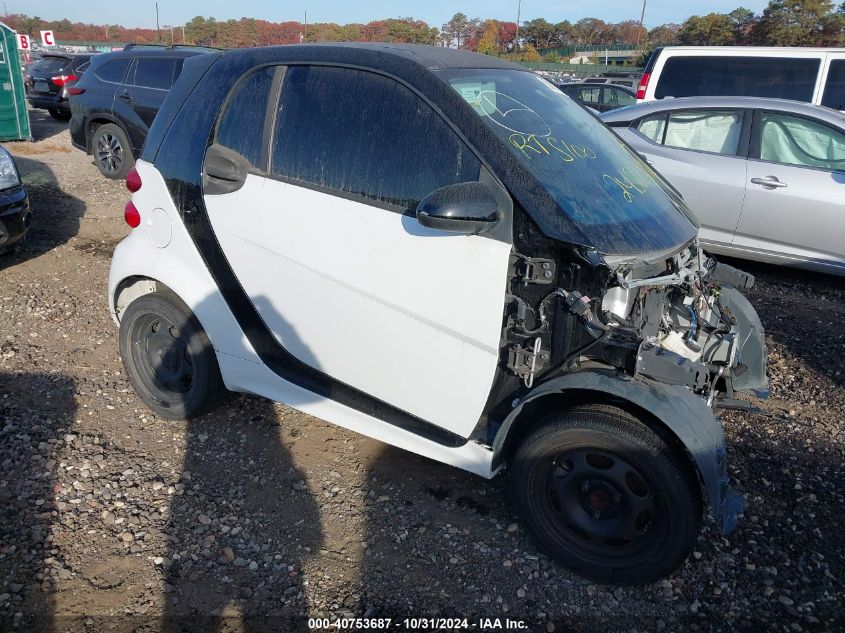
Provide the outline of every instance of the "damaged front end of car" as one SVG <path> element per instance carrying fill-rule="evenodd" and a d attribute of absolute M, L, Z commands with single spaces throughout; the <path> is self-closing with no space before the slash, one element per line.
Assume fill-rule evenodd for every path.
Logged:
<path fill-rule="evenodd" d="M 629 405 L 643 412 L 675 436 L 695 466 L 711 511 L 725 533 L 732 530 L 745 503 L 730 487 L 727 473 L 723 429 L 716 412 L 720 409 L 752 409 L 752 402 L 736 397 L 741 392 L 763 399 L 767 396 L 766 353 L 763 328 L 754 309 L 742 293 L 754 285 L 754 277 L 703 254 L 695 240 L 674 254 L 645 261 L 606 258 L 588 250 L 573 249 L 568 265 L 559 257 L 545 259 L 516 256 L 506 329 L 508 369 L 523 381 L 522 392 L 515 400 L 493 451 L 504 453 L 501 438 L 507 435 L 508 427 L 545 397 L 555 393 L 567 398 L 596 398 Z"/>

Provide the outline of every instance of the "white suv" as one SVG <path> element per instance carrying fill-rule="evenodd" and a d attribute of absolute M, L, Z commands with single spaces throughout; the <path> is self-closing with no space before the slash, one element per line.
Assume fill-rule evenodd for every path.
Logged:
<path fill-rule="evenodd" d="M 120 348 L 128 376 L 141 399 L 159 416 L 177 418 L 198 415 L 225 389 L 258 394 L 414 452 L 490 478 L 508 464 L 519 512 L 541 549 L 584 576 L 608 583 L 645 583 L 666 575 L 683 561 L 695 540 L 706 508 L 728 532 L 743 506 L 728 484 L 722 428 L 713 408 L 741 406 L 734 391 L 765 392 L 764 335 L 755 311 L 735 287 L 749 287 L 754 279 L 708 258 L 696 246 L 697 225 L 678 196 L 606 127 L 546 81 L 516 65 L 462 51 L 406 45 L 313 45 L 231 51 L 191 58 L 151 128 L 142 157 L 128 179 L 127 222 L 136 229 L 114 250 L 108 304 L 120 328 Z"/>

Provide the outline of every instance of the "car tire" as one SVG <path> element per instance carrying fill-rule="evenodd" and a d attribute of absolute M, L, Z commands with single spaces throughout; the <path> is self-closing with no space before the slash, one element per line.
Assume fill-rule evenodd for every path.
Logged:
<path fill-rule="evenodd" d="M 208 337 L 196 318 L 178 298 L 169 293 L 154 292 L 137 298 L 127 307 L 120 319 L 119 340 L 120 353 L 128 378 L 138 396 L 156 415 L 170 419 L 185 419 L 194 417 L 209 409 L 224 389 L 215 353 Z"/>
<path fill-rule="evenodd" d="M 61 121 L 69 121 L 71 117 L 71 113 L 69 112 L 53 108 L 49 108 L 48 112 L 52 118 Z"/>
<path fill-rule="evenodd" d="M 97 127 L 92 136 L 92 149 L 95 165 L 104 176 L 111 179 L 124 179 L 134 164 L 134 159 L 129 141 L 121 128 L 117 124 L 108 123 Z"/>
<path fill-rule="evenodd" d="M 683 563 L 694 545 L 701 528 L 702 506 L 700 487 L 687 460 L 659 435 L 628 413 L 615 407 L 595 405 L 576 408 L 549 416 L 519 444 L 513 456 L 511 468 L 513 495 L 521 520 L 541 550 L 581 576 L 600 583 L 620 585 L 648 584 L 665 577 Z"/>

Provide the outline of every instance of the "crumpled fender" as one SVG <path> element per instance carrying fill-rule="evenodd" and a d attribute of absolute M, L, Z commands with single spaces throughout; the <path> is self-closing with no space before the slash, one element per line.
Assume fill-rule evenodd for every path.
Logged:
<path fill-rule="evenodd" d="M 735 318 L 738 335 L 738 360 L 747 367 L 747 371 L 732 378 L 732 385 L 735 390 L 745 392 L 762 399 L 768 398 L 768 382 L 766 374 L 766 364 L 767 352 L 762 324 L 756 311 L 748 300 L 738 289 L 728 286 L 721 286 L 719 300 L 721 305 Z"/>
<path fill-rule="evenodd" d="M 568 391 L 592 391 L 597 393 L 598 399 L 606 400 L 608 395 L 627 401 L 647 411 L 659 420 L 684 446 L 697 470 L 703 490 L 705 501 L 722 526 L 724 534 L 730 532 L 735 525 L 737 517 L 744 509 L 743 499 L 731 490 L 726 468 L 724 434 L 721 422 L 701 397 L 697 396 L 685 387 L 663 384 L 640 378 L 634 379 L 609 370 L 587 370 L 555 378 L 540 385 L 519 402 L 500 427 L 493 444 L 494 455 L 493 460 L 494 469 L 502 460 L 502 450 L 509 432 L 527 403 L 550 394 L 564 394 Z"/>

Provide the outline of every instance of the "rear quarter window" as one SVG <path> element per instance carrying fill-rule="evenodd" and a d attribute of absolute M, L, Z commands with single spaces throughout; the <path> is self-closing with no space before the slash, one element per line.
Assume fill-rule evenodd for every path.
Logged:
<path fill-rule="evenodd" d="M 130 63 L 130 58 L 122 58 L 106 62 L 95 69 L 94 74 L 100 79 L 104 81 L 116 83 L 121 83 L 125 76 Z"/>
<path fill-rule="evenodd" d="M 137 59 L 135 70 L 134 77 L 131 83 L 136 86 L 162 90 L 169 90 L 172 86 L 175 74 L 176 58 L 142 58 Z"/>
<path fill-rule="evenodd" d="M 788 99 L 808 102 L 812 100 L 821 61 L 817 59 L 807 59 L 764 57 L 750 57 L 674 56 L 667 60 L 660 74 L 655 91 L 655 98 L 699 96 L 751 96 Z"/>

